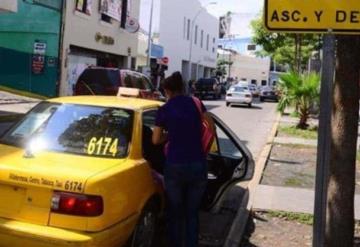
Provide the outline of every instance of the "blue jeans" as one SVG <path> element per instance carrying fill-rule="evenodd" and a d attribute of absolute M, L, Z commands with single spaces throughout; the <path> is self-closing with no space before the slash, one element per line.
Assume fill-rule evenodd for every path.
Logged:
<path fill-rule="evenodd" d="M 167 216 L 168 240 L 171 247 L 183 247 L 183 237 L 185 232 L 185 245 L 187 247 L 198 247 L 199 223 L 199 211 L 203 195 L 205 191 L 207 182 L 207 169 L 206 162 L 194 162 L 196 163 L 180 164 L 166 164 L 164 173 L 165 181 L 165 188 L 167 199 Z"/>

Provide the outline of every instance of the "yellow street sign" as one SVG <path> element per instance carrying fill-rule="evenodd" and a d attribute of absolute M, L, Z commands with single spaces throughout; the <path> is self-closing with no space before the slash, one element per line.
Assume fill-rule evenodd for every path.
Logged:
<path fill-rule="evenodd" d="M 268 30 L 279 32 L 318 32 L 322 33 L 330 31 L 334 33 L 350 33 L 359 34 L 360 30 L 360 0 L 265 0 L 265 25 Z"/>

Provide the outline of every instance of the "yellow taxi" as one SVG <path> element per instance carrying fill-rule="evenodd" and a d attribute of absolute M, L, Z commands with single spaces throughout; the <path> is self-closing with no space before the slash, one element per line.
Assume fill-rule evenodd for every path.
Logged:
<path fill-rule="evenodd" d="M 158 217 L 163 207 L 163 186 L 161 174 L 164 163 L 163 147 L 151 145 L 151 137 L 157 110 L 161 106 L 161 102 L 133 98 L 106 96 L 79 96 L 58 98 L 41 102 L 0 137 L 0 247 L 91 246 L 152 246 Z M 208 159 L 209 167 L 208 186 L 203 205 L 204 210 L 210 210 L 219 202 L 226 191 L 235 183 L 252 177 L 254 165 L 250 152 L 219 118 L 213 115 L 217 128 L 217 135 Z"/>

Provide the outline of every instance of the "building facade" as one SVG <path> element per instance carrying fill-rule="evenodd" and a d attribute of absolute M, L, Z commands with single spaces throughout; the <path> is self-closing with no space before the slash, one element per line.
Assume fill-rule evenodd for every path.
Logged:
<path fill-rule="evenodd" d="M 60 95 L 73 95 L 73 87 L 82 71 L 87 67 L 92 65 L 108 67 L 113 67 L 135 69 L 138 46 L 138 35 L 135 33 L 131 33 L 120 27 L 121 17 L 121 8 L 122 0 L 68 0 L 64 9 L 64 27 L 61 56 L 62 57 L 61 72 Z M 127 15 L 138 20 L 140 9 L 140 0 L 128 0 L 128 8 Z"/>
<path fill-rule="evenodd" d="M 57 95 L 58 69 L 59 42 L 60 36 L 60 19 L 61 15 L 59 10 L 31 4 L 21 0 L 17 0 L 17 5 L 7 6 L 7 8 L 15 11 L 15 13 L 0 13 L 0 85 L 41 95 L 52 97 Z M 60 5 L 61 0 L 55 0 L 52 2 Z"/>
<path fill-rule="evenodd" d="M 215 17 L 209 14 L 202 6 L 198 0 L 187 0 L 185 5 L 184 0 L 166 0 L 161 2 L 160 19 L 160 43 L 164 48 L 164 56 L 169 57 L 168 70 L 166 73 L 168 75 L 176 71 L 182 72 L 184 80 L 197 79 L 203 77 L 210 77 L 216 67 L 217 53 L 217 47 L 219 31 L 219 20 Z"/>
<path fill-rule="evenodd" d="M 224 50 L 220 48 L 218 50 L 218 60 L 223 60 L 231 62 L 231 66 L 227 66 L 226 70 L 227 72 L 227 77 L 233 78 L 235 80 L 246 80 L 250 84 L 254 84 L 260 86 L 265 86 L 269 85 L 270 67 L 270 58 L 260 58 L 253 56 L 241 54 L 239 52 L 229 49 Z"/>

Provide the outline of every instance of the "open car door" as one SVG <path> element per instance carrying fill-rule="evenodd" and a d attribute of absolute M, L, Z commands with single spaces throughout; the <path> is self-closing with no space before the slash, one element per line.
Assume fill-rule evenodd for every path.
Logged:
<path fill-rule="evenodd" d="M 221 200 L 222 196 L 238 182 L 252 179 L 254 172 L 254 161 L 250 152 L 247 148 L 223 121 L 215 115 L 210 113 L 210 114 L 214 120 L 216 128 L 216 137 L 209 154 L 207 158 L 208 162 L 208 185 L 206 193 L 204 197 L 203 206 L 204 210 L 209 210 Z"/>

